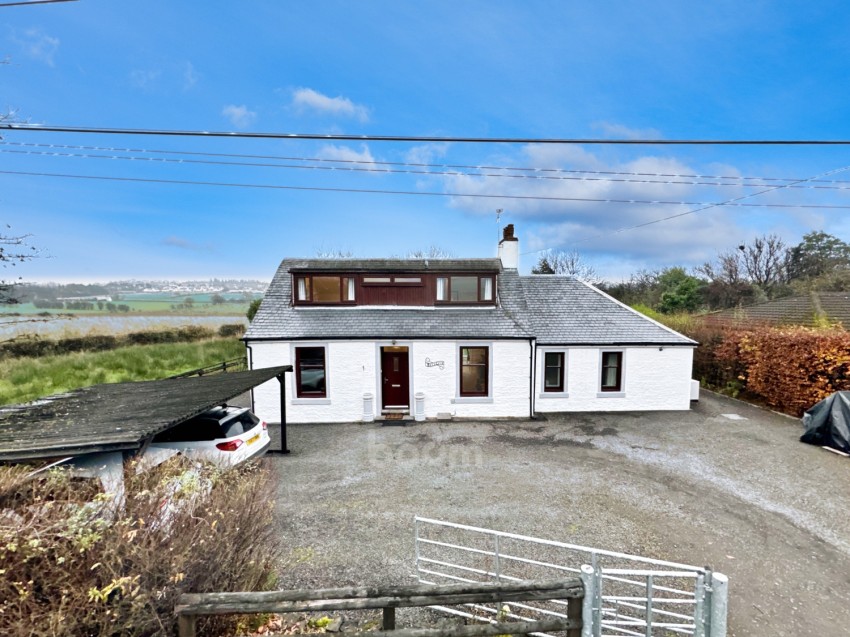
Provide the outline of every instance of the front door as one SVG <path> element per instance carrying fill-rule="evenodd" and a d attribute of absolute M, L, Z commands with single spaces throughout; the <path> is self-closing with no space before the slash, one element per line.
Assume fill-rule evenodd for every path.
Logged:
<path fill-rule="evenodd" d="M 382 347 L 381 352 L 382 399 L 382 408 L 409 408 L 409 384 L 408 347 Z"/>

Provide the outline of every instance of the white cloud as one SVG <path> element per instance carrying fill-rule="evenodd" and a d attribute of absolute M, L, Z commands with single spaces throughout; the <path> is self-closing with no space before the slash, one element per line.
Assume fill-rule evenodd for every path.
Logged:
<path fill-rule="evenodd" d="M 161 74 L 161 70 L 147 70 L 137 69 L 130 72 L 130 82 L 136 87 L 143 90 L 150 90 L 154 88 L 159 81 Z"/>
<path fill-rule="evenodd" d="M 338 146 L 330 144 L 322 147 L 318 152 L 318 156 L 323 159 L 337 160 L 345 162 L 356 162 L 358 168 L 376 168 L 375 159 L 367 145 L 363 144 L 359 152 L 356 150 L 346 146 Z"/>
<path fill-rule="evenodd" d="M 369 121 L 369 110 L 364 106 L 356 104 L 345 96 L 329 97 L 310 88 L 298 88 L 293 92 L 292 105 L 295 109 L 301 112 L 310 110 L 325 114 L 355 118 L 362 122 Z"/>
<path fill-rule="evenodd" d="M 172 235 L 163 239 L 162 243 L 165 245 L 189 251 L 204 252 L 209 252 L 214 251 L 213 245 L 207 244 L 199 244 L 177 236 Z"/>
<path fill-rule="evenodd" d="M 444 157 L 448 151 L 450 144 L 446 143 L 430 143 L 410 148 L 405 155 L 405 161 L 409 163 L 418 164 L 431 164 L 437 159 Z"/>
<path fill-rule="evenodd" d="M 41 29 L 32 28 L 23 31 L 21 34 L 16 33 L 12 35 L 12 39 L 21 49 L 24 54 L 32 58 L 40 61 L 50 66 L 54 66 L 54 57 L 60 44 L 60 40 L 45 33 Z"/>
<path fill-rule="evenodd" d="M 717 183 L 717 179 L 697 179 L 685 176 L 707 173 L 672 156 L 636 155 L 621 161 L 611 161 L 606 154 L 597 155 L 578 145 L 527 145 L 517 152 L 486 160 L 488 165 L 536 168 L 532 171 L 488 169 L 468 171 L 482 175 L 447 175 L 431 178 L 419 187 L 431 191 L 439 183 L 445 192 L 482 195 L 478 197 L 452 197 L 451 206 L 473 214 L 492 215 L 496 208 L 504 208 L 504 222 L 516 224 L 524 252 L 550 248 L 576 249 L 595 260 L 610 264 L 627 263 L 641 267 L 675 264 L 696 265 L 710 258 L 734 242 L 753 235 L 755 208 L 718 207 L 633 229 L 622 230 L 699 208 L 694 202 L 723 202 L 753 191 L 735 183 L 731 186 L 701 185 L 692 182 Z M 708 174 L 736 175 L 737 171 L 727 165 L 722 171 Z M 526 263 L 536 261 L 537 254 L 528 254 Z M 490 195 L 510 195 L 501 200 Z"/>
<path fill-rule="evenodd" d="M 244 105 L 231 105 L 225 106 L 222 110 L 222 115 L 228 119 L 235 128 L 244 129 L 250 126 L 256 119 L 256 113 L 250 110 Z"/>
<path fill-rule="evenodd" d="M 192 88 L 196 85 L 200 78 L 194 66 L 191 62 L 187 61 L 184 65 L 183 72 L 183 87 L 185 91 Z"/>
<path fill-rule="evenodd" d="M 593 128 L 600 130 L 605 137 L 621 139 L 661 139 L 662 135 L 659 130 L 651 128 L 640 129 L 628 127 L 624 125 L 610 122 L 600 121 L 593 124 Z"/>

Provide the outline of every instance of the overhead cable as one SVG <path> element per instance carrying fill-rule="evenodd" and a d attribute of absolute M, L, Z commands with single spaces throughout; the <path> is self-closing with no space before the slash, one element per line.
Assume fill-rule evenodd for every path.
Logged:
<path fill-rule="evenodd" d="M 850 140 L 798 139 L 636 139 L 565 138 L 486 137 L 448 136 L 370 135 L 259 132 L 178 130 L 53 126 L 11 123 L 0 124 L 0 129 L 33 132 L 54 132 L 87 134 L 165 136 L 187 137 L 267 139 L 359 141 L 425 143 L 489 143 L 512 144 L 568 144 L 601 145 L 850 145 Z"/>
<path fill-rule="evenodd" d="M 447 192 L 394 190 L 386 189 L 374 189 L 266 184 L 193 180 L 182 180 L 96 175 L 87 175 L 26 171 L 0 170 L 0 174 L 85 180 L 97 180 L 121 182 L 148 183 L 280 190 L 332 192 L 416 196 L 527 200 L 593 203 L 656 205 L 703 206 L 704 207 L 667 218 L 673 218 L 712 207 L 721 206 L 748 208 L 811 209 L 834 209 L 843 210 L 850 209 L 850 205 L 812 204 L 744 203 L 735 203 L 742 199 L 767 192 L 767 190 L 737 198 L 724 202 L 701 202 L 575 197 L 532 195 Z M 781 186 L 769 190 L 779 190 Z"/>

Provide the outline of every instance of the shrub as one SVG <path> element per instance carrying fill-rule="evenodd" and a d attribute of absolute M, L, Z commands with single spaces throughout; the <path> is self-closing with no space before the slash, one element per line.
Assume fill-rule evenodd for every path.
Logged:
<path fill-rule="evenodd" d="M 39 480 L 25 481 L 23 467 L 0 467 L 0 633 L 6 637 L 37 635 L 145 636 L 177 634 L 173 610 L 180 593 L 237 590 L 267 590 L 274 587 L 279 551 L 272 525 L 273 513 L 268 497 L 269 470 L 251 464 L 220 474 L 206 467 L 199 470 L 213 485 L 208 497 L 199 497 L 197 506 L 175 506 L 165 524 L 159 506 L 176 476 L 186 476 L 187 463 L 178 457 L 155 470 L 138 475 L 128 466 L 124 507 L 114 507 L 105 494 L 85 493 L 61 471 L 52 471 Z M 223 634 L 236 628 L 236 617 L 215 617 L 206 621 L 202 634 Z"/>
<path fill-rule="evenodd" d="M 225 338 L 241 336 L 245 333 L 246 329 L 244 325 L 240 324 L 226 324 L 220 326 L 218 332 L 218 336 Z"/>

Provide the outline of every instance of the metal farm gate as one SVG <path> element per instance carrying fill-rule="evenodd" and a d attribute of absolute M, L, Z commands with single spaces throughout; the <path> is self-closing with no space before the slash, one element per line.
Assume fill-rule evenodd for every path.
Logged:
<path fill-rule="evenodd" d="M 416 566 L 419 583 L 446 584 L 452 582 L 490 582 L 503 583 L 556 578 L 572 574 L 581 576 L 585 586 L 582 637 L 600 637 L 690 635 L 697 637 L 725 637 L 728 577 L 703 568 L 437 520 L 415 517 Z M 517 619 L 566 618 L 566 601 L 552 600 L 544 603 L 469 604 L 466 610 L 444 607 L 433 607 L 442 612 L 488 620 L 511 618 Z"/>

